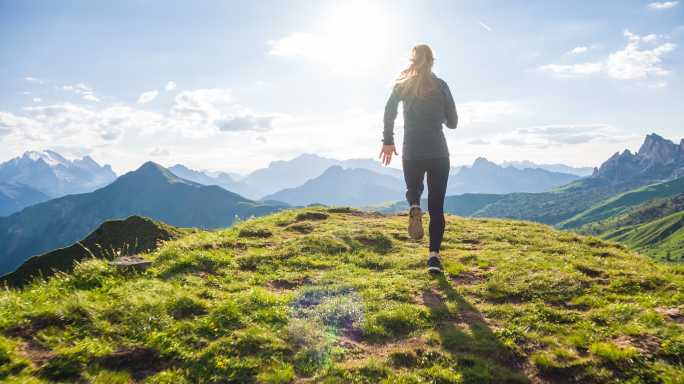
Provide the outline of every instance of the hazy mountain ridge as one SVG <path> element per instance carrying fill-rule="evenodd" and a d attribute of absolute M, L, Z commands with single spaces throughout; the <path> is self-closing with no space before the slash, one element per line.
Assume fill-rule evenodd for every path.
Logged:
<path fill-rule="evenodd" d="M 320 176 L 311 179 L 299 186 L 281 190 L 264 198 L 285 201 L 296 206 L 317 203 L 336 205 L 350 205 L 356 207 L 364 207 L 386 203 L 402 198 L 405 188 L 402 171 L 382 166 L 375 160 L 343 160 L 340 165 L 331 166 Z M 536 192 L 550 190 L 578 179 L 575 175 L 552 172 L 540 169 L 526 169 L 522 170 L 512 167 L 502 167 L 483 158 L 478 158 L 472 165 L 452 168 L 447 189 L 447 194 L 478 193 Z M 366 165 L 355 169 L 364 171 L 353 171 L 353 165 Z M 369 195 L 364 199 L 363 194 Z M 329 172 L 334 168 L 336 172 Z"/>
<path fill-rule="evenodd" d="M 463 167 L 455 174 L 450 176 L 447 192 L 450 195 L 469 193 L 490 193 L 501 194 L 517 192 L 544 192 L 567 184 L 579 178 L 575 175 L 530 168 L 520 169 L 513 167 L 502 167 L 482 157 L 476 159 L 472 165 Z"/>
<path fill-rule="evenodd" d="M 22 209 L 28 206 L 49 200 L 51 198 L 43 193 L 35 189 L 25 185 L 6 183 L 0 183 L 0 216 L 6 216 Z"/>
<path fill-rule="evenodd" d="M 224 172 L 219 172 L 213 173 L 195 170 L 189 168 L 181 164 L 177 164 L 168 168 L 172 173 L 181 178 L 195 182 L 204 185 L 215 185 L 227 190 L 241 195 L 250 198 L 257 194 L 249 185 L 244 182 L 235 180 L 232 176 Z"/>
<path fill-rule="evenodd" d="M 541 169 L 553 172 L 572 174 L 581 177 L 591 176 L 595 167 L 575 167 L 559 163 L 551 164 L 540 164 L 530 161 L 524 160 L 522 161 L 505 161 L 499 164 L 500 166 L 505 167 L 511 166 L 520 169 Z"/>
<path fill-rule="evenodd" d="M 263 215 L 281 209 L 285 205 L 272 203 L 262 203 L 250 200 L 216 186 L 206 186 L 179 178 L 164 168 L 152 162 L 148 162 L 135 171 L 125 174 L 109 185 L 90 193 L 66 196 L 29 207 L 0 221 L 0 243 L 4 245 L 0 250 L 0 274 L 8 273 L 29 257 L 70 244 L 90 233 L 104 221 L 123 218 L 133 215 L 140 215 L 181 227 L 215 228 L 229 226 L 237 217 L 244 218 Z"/>
<path fill-rule="evenodd" d="M 404 185 L 394 177 L 381 174 L 361 168 L 344 168 L 336 164 L 325 170 L 323 174 L 306 182 L 298 187 L 286 189 L 267 196 L 264 198 L 285 202 L 292 205 L 303 206 L 316 203 L 334 206 L 345 205 L 360 207 L 401 199 L 405 189 Z"/>
<path fill-rule="evenodd" d="M 54 151 L 47 150 L 43 151 L 31 151 L 24 153 L 21 157 L 17 157 L 0 164 L 0 183 L 13 186 L 17 188 L 24 187 L 32 189 L 50 198 L 54 198 L 72 194 L 89 192 L 115 181 L 116 175 L 108 164 L 101 166 L 90 157 L 86 156 L 81 159 L 68 160 Z M 36 195 L 33 199 L 25 196 L 19 197 L 5 203 L 0 202 L 0 215 L 13 213 L 27 206 L 46 200 Z"/>

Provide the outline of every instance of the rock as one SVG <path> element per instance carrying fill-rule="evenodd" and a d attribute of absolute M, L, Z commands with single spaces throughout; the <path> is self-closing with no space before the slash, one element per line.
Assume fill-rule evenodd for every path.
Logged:
<path fill-rule="evenodd" d="M 144 259 L 139 256 L 124 256 L 115 259 L 109 263 L 121 270 L 127 270 L 144 271 L 152 265 L 152 261 Z"/>

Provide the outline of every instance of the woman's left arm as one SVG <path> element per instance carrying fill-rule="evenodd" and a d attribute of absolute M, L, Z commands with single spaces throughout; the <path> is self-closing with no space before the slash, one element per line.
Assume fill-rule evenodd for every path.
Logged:
<path fill-rule="evenodd" d="M 453 129 L 457 128 L 458 122 L 458 116 L 453 98 L 449 88 L 446 82 L 442 82 L 442 91 L 444 95 L 445 99 L 445 124 L 448 128 Z"/>

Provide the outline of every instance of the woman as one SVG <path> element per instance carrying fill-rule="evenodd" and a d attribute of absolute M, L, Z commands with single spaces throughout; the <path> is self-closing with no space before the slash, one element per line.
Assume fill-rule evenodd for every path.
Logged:
<path fill-rule="evenodd" d="M 454 102 L 447 84 L 432 73 L 434 58 L 431 48 L 427 45 L 417 45 L 412 50 L 409 67 L 400 73 L 386 106 L 384 116 L 383 144 L 380 156 L 384 165 L 390 164 L 393 154 L 397 154 L 393 139 L 393 130 L 399 102 L 403 102 L 404 133 L 402 162 L 407 190 L 406 197 L 410 205 L 408 231 L 410 236 L 417 240 L 423 238 L 422 215 L 419 201 L 424 188 L 423 179 L 427 173 L 430 247 L 429 245 L 428 271 L 435 273 L 442 273 L 442 266 L 439 255 L 445 224 L 443 208 L 450 166 L 448 149 L 442 128 L 442 123 L 452 129 L 456 128 L 458 119 Z"/>

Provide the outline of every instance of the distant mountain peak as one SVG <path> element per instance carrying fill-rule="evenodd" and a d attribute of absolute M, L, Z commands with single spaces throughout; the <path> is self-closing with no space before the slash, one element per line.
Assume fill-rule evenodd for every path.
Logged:
<path fill-rule="evenodd" d="M 671 141 L 657 134 L 653 133 L 646 136 L 641 146 L 637 152 L 633 153 L 626 149 L 621 153 L 616 153 L 601 165 L 596 173 L 594 172 L 593 177 L 608 179 L 615 183 L 630 182 L 637 180 L 643 180 L 660 181 L 669 179 L 680 174 L 684 168 L 684 148 L 683 144 L 678 145 Z"/>
<path fill-rule="evenodd" d="M 473 163 L 472 167 L 499 167 L 496 163 L 492 162 L 487 159 L 483 157 L 478 157 Z"/>
<path fill-rule="evenodd" d="M 338 165 L 334 165 L 332 166 L 331 166 L 324 171 L 324 174 L 338 174 L 344 172 L 344 168 L 342 166 Z"/>
<path fill-rule="evenodd" d="M 167 169 L 160 165 L 151 161 L 146 162 L 137 169 L 126 174 L 117 179 L 113 184 L 124 185 L 140 185 L 144 184 L 149 185 L 160 185 L 174 183 L 185 183 L 195 185 L 200 185 L 196 183 L 179 177 L 175 175 Z"/>
<path fill-rule="evenodd" d="M 639 156 L 653 161 L 657 163 L 664 164 L 674 161 L 679 150 L 678 146 L 671 141 L 664 138 L 654 133 L 647 135 L 643 143 L 638 152 Z"/>
<path fill-rule="evenodd" d="M 167 179 L 180 179 L 164 167 L 159 164 L 152 161 L 147 161 L 137 169 L 137 170 L 133 172 L 141 176 L 152 176 L 157 177 L 161 176 Z"/>
<path fill-rule="evenodd" d="M 182 164 L 178 163 L 180 164 L 176 164 L 168 168 L 171 170 L 178 169 L 186 171 L 191 171 L 191 169 Z"/>
<path fill-rule="evenodd" d="M 5 183 L 21 184 L 36 190 L 52 198 L 56 198 L 66 195 L 90 192 L 111 183 L 117 178 L 109 165 L 101 166 L 89 156 L 84 156 L 83 158 L 70 160 L 53 150 L 26 151 L 20 156 L 0 164 L 0 180 Z"/>

